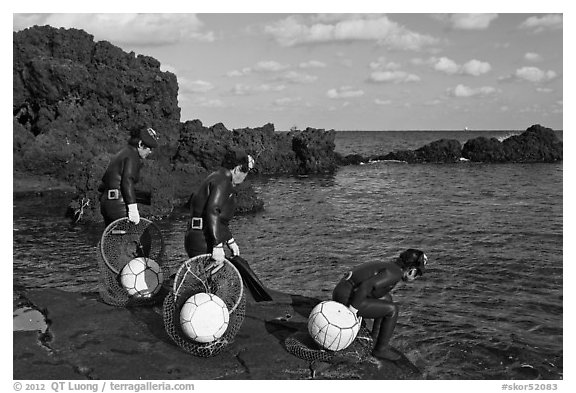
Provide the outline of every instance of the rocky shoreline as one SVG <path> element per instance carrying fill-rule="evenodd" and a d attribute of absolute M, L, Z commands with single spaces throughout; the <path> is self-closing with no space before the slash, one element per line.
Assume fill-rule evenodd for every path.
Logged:
<path fill-rule="evenodd" d="M 14 300 L 14 310 L 24 307 L 41 311 L 46 321 L 41 330 L 21 330 L 13 332 L 13 379 L 18 380 L 202 380 L 249 379 L 253 380 L 360 379 L 423 379 L 420 371 L 404 356 L 397 362 L 384 361 L 368 356 L 362 359 L 343 356 L 332 362 L 304 360 L 289 353 L 286 348 L 286 339 L 299 332 L 306 332 L 306 322 L 310 311 L 320 300 L 272 291 L 273 301 L 257 303 L 247 294 L 246 316 L 234 342 L 217 355 L 207 358 L 196 357 L 183 351 L 172 342 L 164 329 L 160 306 L 117 308 L 102 303 L 97 294 L 67 292 L 56 289 L 44 289 L 19 293 Z"/>
<path fill-rule="evenodd" d="M 31 196 L 44 196 L 52 194 L 69 194 L 74 195 L 76 191 L 75 187 L 63 181 L 47 176 L 36 175 L 27 173 L 13 172 L 13 195 L 14 199 Z"/>

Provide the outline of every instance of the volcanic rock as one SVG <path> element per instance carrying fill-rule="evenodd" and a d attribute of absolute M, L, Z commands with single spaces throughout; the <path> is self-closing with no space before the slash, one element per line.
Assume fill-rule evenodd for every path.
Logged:
<path fill-rule="evenodd" d="M 371 357 L 362 361 L 341 359 L 333 364 L 302 359 L 293 355 L 286 350 L 285 342 L 288 337 L 297 333 L 305 334 L 308 315 L 319 300 L 302 296 L 286 294 L 269 290 L 275 300 L 257 303 L 248 295 L 246 315 L 233 343 L 216 355 L 208 358 L 196 357 L 182 350 L 171 340 L 164 327 L 161 307 L 147 307 L 117 308 L 102 303 L 96 294 L 66 292 L 55 289 L 33 290 L 22 295 L 26 305 L 42 311 L 46 318 L 43 331 L 22 330 L 13 332 L 13 379 L 18 380 L 82 380 L 86 379 L 127 380 L 275 379 L 422 379 L 420 372 L 404 355 L 399 362 L 379 361 Z"/>

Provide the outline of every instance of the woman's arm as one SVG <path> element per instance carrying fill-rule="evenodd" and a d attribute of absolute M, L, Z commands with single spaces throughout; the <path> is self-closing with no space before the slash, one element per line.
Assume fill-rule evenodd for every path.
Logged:
<path fill-rule="evenodd" d="M 209 196 L 205 207 L 206 215 L 206 224 L 209 229 L 209 234 L 212 238 L 215 246 L 226 241 L 232 237 L 230 231 L 220 222 L 220 217 L 224 208 L 224 204 L 229 200 L 229 189 L 224 182 L 215 182 L 209 185 Z"/>
<path fill-rule="evenodd" d="M 374 297 L 372 292 L 379 292 L 379 297 L 384 296 L 397 282 L 401 280 L 401 269 L 393 269 L 390 267 L 385 267 L 378 272 L 378 273 L 363 281 L 355 290 L 351 298 L 350 303 L 353 307 L 358 308 L 364 299 Z"/>
<path fill-rule="evenodd" d="M 126 205 L 132 204 L 136 203 L 136 199 L 134 185 L 138 181 L 139 175 L 139 160 L 132 157 L 128 156 L 124 159 L 123 166 L 121 176 L 121 180 L 120 184 L 122 196 Z"/>

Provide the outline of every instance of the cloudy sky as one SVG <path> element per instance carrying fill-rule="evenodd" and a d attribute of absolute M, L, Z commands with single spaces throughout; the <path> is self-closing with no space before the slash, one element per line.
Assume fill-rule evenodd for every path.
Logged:
<path fill-rule="evenodd" d="M 228 128 L 258 127 L 270 122 L 279 130 L 310 127 L 341 130 L 484 129 L 506 129 L 523 130 L 535 123 L 563 130 L 563 15 L 556 13 L 390 13 L 348 13 L 185 13 L 141 14 L 51 13 L 13 13 L 13 31 L 36 25 L 83 29 L 93 35 L 96 41 L 107 40 L 125 50 L 152 56 L 160 61 L 162 70 L 173 72 L 178 78 L 181 121 L 199 119 L 206 127 L 221 122 Z"/>

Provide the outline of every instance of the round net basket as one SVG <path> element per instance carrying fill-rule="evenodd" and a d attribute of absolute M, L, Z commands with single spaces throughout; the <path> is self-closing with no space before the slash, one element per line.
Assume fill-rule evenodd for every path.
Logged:
<path fill-rule="evenodd" d="M 301 359 L 309 361 L 321 361 L 329 363 L 338 363 L 342 362 L 355 363 L 361 362 L 369 358 L 373 347 L 373 340 L 368 329 L 363 325 L 360 329 L 355 339 L 350 346 L 340 351 L 330 351 L 323 348 L 315 342 L 308 332 L 296 332 L 286 338 L 284 343 L 287 351 L 292 354 Z"/>
<path fill-rule="evenodd" d="M 209 357 L 215 355 L 232 343 L 245 317 L 246 300 L 241 277 L 239 272 L 230 262 L 226 260 L 223 267 L 213 274 L 205 268 L 214 262 L 209 253 L 197 256 L 186 261 L 181 265 L 175 276 L 172 292 L 165 297 L 163 307 L 164 324 L 167 333 L 178 346 L 186 352 L 201 357 Z M 197 342 L 189 338 L 183 331 L 180 324 L 180 311 L 185 302 L 192 296 L 201 292 L 210 293 L 216 295 L 223 300 L 229 311 L 229 321 L 227 329 L 223 335 L 214 341 L 206 343 Z"/>
<path fill-rule="evenodd" d="M 165 281 L 169 275 L 169 269 L 163 262 L 164 250 L 164 240 L 159 227 L 149 220 L 142 217 L 137 225 L 125 218 L 121 218 L 107 225 L 102 235 L 99 245 L 99 290 L 101 298 L 105 303 L 120 307 L 159 304 L 167 291 L 163 288 L 150 297 L 140 297 L 136 295 L 130 295 L 120 282 L 120 273 L 126 264 L 135 258 L 139 257 L 153 259 L 160 267 Z"/>

